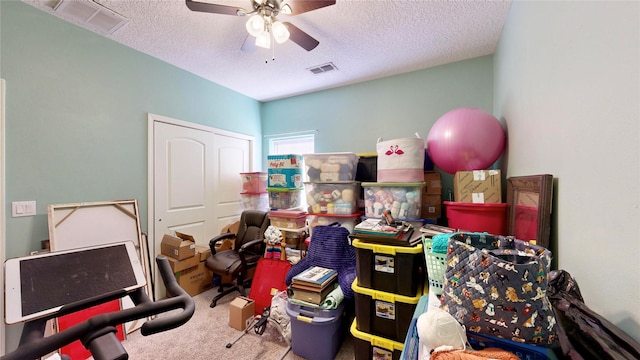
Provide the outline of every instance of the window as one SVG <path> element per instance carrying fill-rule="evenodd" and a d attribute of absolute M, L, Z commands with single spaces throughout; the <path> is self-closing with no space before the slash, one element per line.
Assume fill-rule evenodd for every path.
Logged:
<path fill-rule="evenodd" d="M 269 139 L 269 155 L 294 154 L 303 154 L 314 153 L 314 134 L 309 134 L 307 135 L 286 136 L 274 137 Z"/>

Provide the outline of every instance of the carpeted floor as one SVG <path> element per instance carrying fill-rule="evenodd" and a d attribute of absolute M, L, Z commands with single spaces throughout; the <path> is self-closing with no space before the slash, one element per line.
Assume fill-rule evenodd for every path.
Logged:
<path fill-rule="evenodd" d="M 209 305 L 211 300 L 217 292 L 217 287 L 194 297 L 196 308 L 194 315 L 189 322 L 178 328 L 161 333 L 144 337 L 137 331 L 129 334 L 123 344 L 131 360 L 154 359 L 212 359 L 263 360 L 278 360 L 287 349 L 287 344 L 280 334 L 276 327 L 267 325 L 266 329 L 262 336 L 250 331 L 229 348 L 225 348 L 227 344 L 238 338 L 243 333 L 228 326 L 228 315 L 229 303 L 239 294 L 233 293 L 221 299 L 213 310 Z M 354 360 L 353 337 L 348 331 L 335 358 L 337 360 Z M 290 360 L 300 360 L 304 358 L 289 351 L 283 359 Z M 310 335 L 318 336 L 321 332 Z"/>

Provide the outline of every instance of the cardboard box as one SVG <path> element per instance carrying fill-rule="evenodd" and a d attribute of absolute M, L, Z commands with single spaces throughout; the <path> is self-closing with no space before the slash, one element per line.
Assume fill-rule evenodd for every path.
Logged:
<path fill-rule="evenodd" d="M 205 266 L 205 262 L 198 262 L 198 265 L 182 271 L 174 273 L 174 274 L 179 285 L 191 296 L 195 296 L 213 287 L 213 275 Z M 168 297 L 174 295 L 167 293 Z"/>
<path fill-rule="evenodd" d="M 422 218 L 427 219 L 437 219 L 441 217 L 442 213 L 442 198 L 440 194 L 435 195 L 431 194 L 424 194 L 422 197 L 422 205 L 421 210 L 422 214 Z"/>
<path fill-rule="evenodd" d="M 229 308 L 229 326 L 238 330 L 242 331 L 246 329 L 251 323 L 253 321 L 255 305 L 255 301 L 246 297 L 238 296 L 230 303 Z"/>
<path fill-rule="evenodd" d="M 226 233 L 230 233 L 237 234 L 239 227 L 240 223 L 241 222 L 237 221 L 236 222 L 229 224 L 222 228 L 221 233 L 222 234 Z"/>
<path fill-rule="evenodd" d="M 166 234 L 165 234 L 161 242 L 161 252 L 162 254 L 173 258 L 178 260 L 182 260 L 190 257 L 195 256 L 195 241 L 191 239 L 183 239 Z"/>
<path fill-rule="evenodd" d="M 195 257 L 201 262 L 206 261 L 211 255 L 211 251 L 209 247 L 207 246 L 200 245 L 196 245 L 196 248 L 195 246 L 197 256 Z"/>
<path fill-rule="evenodd" d="M 454 198 L 456 202 L 461 202 L 487 204 L 492 204 L 502 203 L 501 174 L 500 170 L 475 170 L 473 171 L 458 171 L 454 176 Z"/>
<path fill-rule="evenodd" d="M 431 171 L 427 172 L 424 172 L 424 180 L 425 184 L 424 194 L 441 195 L 442 193 L 442 187 L 441 174 L 438 172 Z"/>
<path fill-rule="evenodd" d="M 194 267 L 198 266 L 199 262 L 199 257 L 193 256 L 182 260 L 178 260 L 173 258 L 168 257 L 169 264 L 174 274 Z"/>

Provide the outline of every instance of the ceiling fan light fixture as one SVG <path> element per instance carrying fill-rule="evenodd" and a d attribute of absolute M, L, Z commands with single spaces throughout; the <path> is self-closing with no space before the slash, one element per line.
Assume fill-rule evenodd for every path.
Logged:
<path fill-rule="evenodd" d="M 264 32 L 265 24 L 264 18 L 258 14 L 254 14 L 256 15 L 251 16 L 247 22 L 246 24 L 246 28 L 249 34 L 255 37 Z"/>
<path fill-rule="evenodd" d="M 282 23 L 278 21 L 274 21 L 272 25 L 272 30 L 275 41 L 279 44 L 281 44 L 285 42 L 289 39 L 290 35 L 290 34 L 286 26 Z"/>
<path fill-rule="evenodd" d="M 256 36 L 256 43 L 255 41 L 256 46 L 261 47 L 267 49 L 269 49 L 271 45 L 271 37 L 269 32 L 262 32 Z"/>

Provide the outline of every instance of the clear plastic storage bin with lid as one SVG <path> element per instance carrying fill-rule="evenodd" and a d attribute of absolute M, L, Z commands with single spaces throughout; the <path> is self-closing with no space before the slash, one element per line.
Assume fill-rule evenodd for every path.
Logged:
<path fill-rule="evenodd" d="M 424 182 L 414 183 L 380 183 L 365 182 L 361 184 L 364 190 L 365 217 L 382 218 L 385 211 L 390 210 L 392 218 L 401 220 L 412 219 L 421 219 L 421 210 L 422 194 L 425 184 Z"/>
<path fill-rule="evenodd" d="M 306 199 L 308 207 L 308 213 L 313 214 L 352 214 L 358 212 L 357 201 L 359 197 L 360 189 L 360 183 L 353 181 L 344 181 L 342 182 L 320 182 L 316 183 L 312 182 L 304 182 L 304 188 L 306 195 Z"/>
<path fill-rule="evenodd" d="M 240 173 L 242 184 L 242 193 L 262 193 L 266 192 L 267 182 L 267 172 L 246 172 Z"/>
<path fill-rule="evenodd" d="M 241 193 L 241 201 L 243 210 L 252 210 L 269 211 L 269 200 L 268 193 L 264 192 L 265 193 L 252 193 L 246 192 L 248 193 Z"/>
<path fill-rule="evenodd" d="M 304 194 L 304 189 L 288 188 L 267 188 L 268 192 L 268 202 L 271 209 L 286 209 L 299 208 L 303 206 Z"/>
<path fill-rule="evenodd" d="M 359 157 L 356 153 L 340 152 L 338 153 L 325 153 L 305 154 L 303 155 L 305 167 L 305 182 L 326 182 L 349 181 L 355 180 Z"/>

